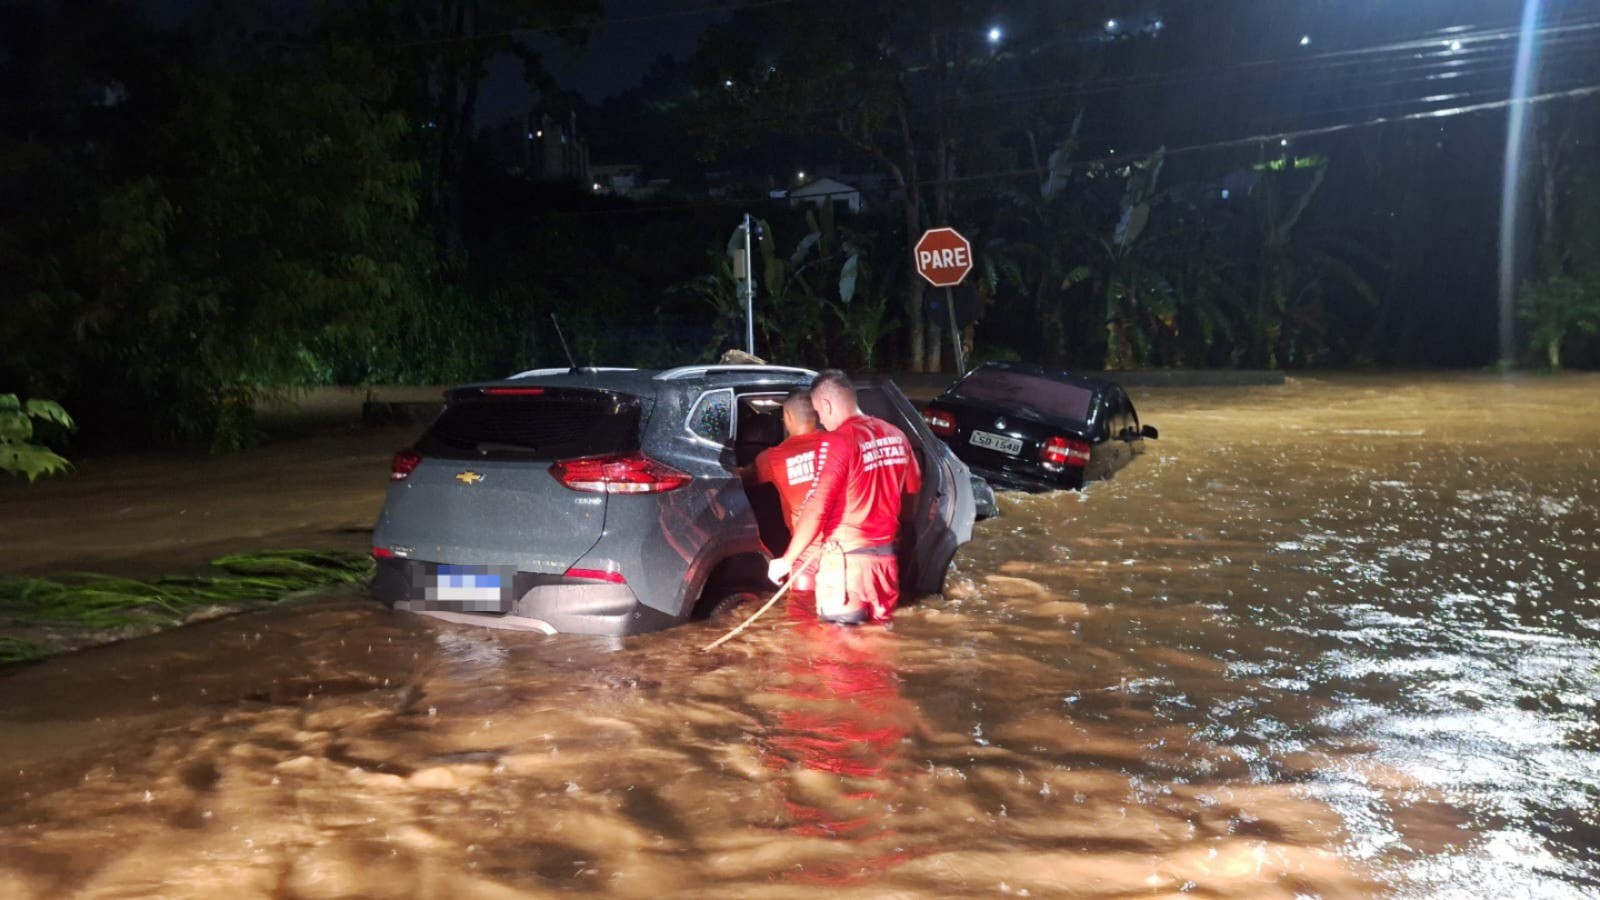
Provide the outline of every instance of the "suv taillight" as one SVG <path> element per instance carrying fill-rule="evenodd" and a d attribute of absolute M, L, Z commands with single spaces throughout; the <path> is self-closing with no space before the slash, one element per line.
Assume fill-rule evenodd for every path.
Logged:
<path fill-rule="evenodd" d="M 1080 468 L 1086 466 L 1090 459 L 1091 449 L 1090 443 L 1080 440 L 1057 436 L 1049 438 L 1041 447 L 1039 457 L 1046 465 L 1059 466 L 1065 465 Z"/>
<path fill-rule="evenodd" d="M 922 416 L 932 432 L 941 438 L 953 436 L 956 432 L 956 426 L 954 416 L 947 411 L 934 407 L 929 407 L 923 411 Z"/>
<path fill-rule="evenodd" d="M 391 480 L 396 482 L 406 480 L 411 473 L 415 470 L 422 460 L 422 456 L 414 450 L 407 449 L 397 452 L 393 457 L 391 469 Z"/>
<path fill-rule="evenodd" d="M 560 461 L 551 466 L 550 472 L 563 486 L 576 491 L 610 493 L 655 493 L 673 490 L 688 482 L 691 476 L 637 453 Z"/>

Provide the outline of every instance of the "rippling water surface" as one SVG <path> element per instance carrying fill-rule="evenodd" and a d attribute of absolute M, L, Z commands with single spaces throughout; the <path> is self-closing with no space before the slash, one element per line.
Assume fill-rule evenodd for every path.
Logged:
<path fill-rule="evenodd" d="M 1135 391 L 1141 413 L 1164 433 L 1156 452 L 1083 494 L 1011 498 L 958 557 L 945 594 L 904 610 L 892 629 L 834 630 L 781 611 L 712 655 L 697 650 L 728 625 L 716 622 L 626 641 L 500 634 L 382 613 L 352 594 L 58 660 L 0 679 L 0 896 L 519 897 L 578 891 L 640 896 L 906 895 L 1344 897 L 1595 896 L 1600 877 L 1600 379 L 1467 377 L 1297 379 L 1280 388 Z"/>

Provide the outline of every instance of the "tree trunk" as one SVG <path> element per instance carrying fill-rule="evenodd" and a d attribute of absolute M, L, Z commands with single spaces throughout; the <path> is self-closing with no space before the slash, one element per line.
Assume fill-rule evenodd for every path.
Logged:
<path fill-rule="evenodd" d="M 903 189 L 903 208 L 907 257 L 911 257 L 914 245 L 920 235 L 920 220 L 919 207 L 920 177 L 906 100 L 903 93 L 896 105 L 905 159 Z M 924 294 L 926 283 L 918 273 L 914 260 L 908 260 L 906 310 L 908 321 L 908 339 L 911 353 L 910 371 L 916 373 L 926 371 L 925 350 Z"/>
<path fill-rule="evenodd" d="M 1063 322 L 1062 293 L 1059 289 L 1052 291 L 1052 286 L 1055 282 L 1051 269 L 1047 268 L 1039 277 L 1034 293 L 1035 320 L 1039 323 L 1038 341 L 1035 351 L 1040 358 L 1051 363 L 1065 363 L 1065 332 Z"/>
<path fill-rule="evenodd" d="M 1560 350 L 1561 342 L 1560 338 L 1552 338 L 1547 345 L 1547 355 L 1551 371 L 1557 371 L 1561 368 L 1560 357 Z"/>
<path fill-rule="evenodd" d="M 907 296 L 905 309 L 907 316 L 911 356 L 909 368 L 911 372 L 925 372 L 924 335 L 925 330 L 924 317 L 926 283 L 912 260 L 907 267 Z M 912 248 L 919 235 L 918 210 L 913 188 L 908 186 L 905 204 L 906 250 L 908 257 L 912 255 Z"/>

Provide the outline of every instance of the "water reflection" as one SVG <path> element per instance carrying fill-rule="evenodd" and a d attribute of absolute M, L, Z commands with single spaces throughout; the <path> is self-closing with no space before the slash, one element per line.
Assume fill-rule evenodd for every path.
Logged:
<path fill-rule="evenodd" d="M 1600 892 L 1600 449 L 1600 419 L 1591 415 L 1600 380 L 1480 377 L 1299 379 L 1280 389 L 1146 391 L 1133 399 L 1164 434 L 1158 453 L 1084 494 L 1012 498 L 958 558 L 944 594 L 904 610 L 891 630 L 825 628 L 799 612 L 776 614 L 713 654 L 698 653 L 721 623 L 620 641 L 485 632 L 379 613 L 358 596 L 217 623 L 47 664 L 0 679 L 0 896 L 542 896 L 565 890 L 643 897 L 992 894 L 1109 897 L 1169 893 L 1246 897 L 1483 896 L 1576 897 Z"/>
<path fill-rule="evenodd" d="M 809 595 L 796 593 L 786 605 L 789 629 L 781 651 L 785 659 L 785 682 L 774 691 L 773 726 L 758 739 L 763 763 L 775 776 L 772 787 L 781 795 L 785 814 L 777 829 L 794 837 L 830 839 L 849 845 L 845 861 L 786 874 L 790 880 L 837 886 L 866 881 L 911 858 L 891 821 L 896 799 L 913 790 L 922 770 L 904 764 L 903 746 L 917 722 L 916 708 L 902 694 L 894 668 L 896 635 L 881 628 L 858 629 L 827 625 L 816 620 Z"/>

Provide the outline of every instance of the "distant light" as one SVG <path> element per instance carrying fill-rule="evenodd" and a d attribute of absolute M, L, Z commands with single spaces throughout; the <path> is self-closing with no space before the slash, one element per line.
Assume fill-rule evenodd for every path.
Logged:
<path fill-rule="evenodd" d="M 1230 189 L 1223 188 L 1220 193 L 1221 199 L 1226 200 L 1230 199 Z"/>
<path fill-rule="evenodd" d="M 1289 141 L 1286 137 L 1280 141 L 1280 146 L 1286 147 L 1289 146 Z"/>
<path fill-rule="evenodd" d="M 539 130 L 535 132 L 535 137 L 542 138 L 543 134 L 542 130 Z"/>
<path fill-rule="evenodd" d="M 1108 31 L 1115 31 L 1118 27 L 1119 22 L 1115 19 L 1108 19 L 1105 25 L 1105 29 Z"/>
<path fill-rule="evenodd" d="M 1003 33 L 1001 29 L 996 26 L 989 29 L 987 33 L 987 39 L 989 43 L 997 43 L 1001 40 Z"/>
<path fill-rule="evenodd" d="M 1461 51 L 1463 46 L 1461 40 L 1453 40 L 1448 43 L 1448 49 L 1452 52 L 1457 52 Z"/>
<path fill-rule="evenodd" d="M 1309 35 L 1302 35 L 1299 41 L 1299 46 L 1307 46 L 1311 43 L 1311 39 Z"/>
<path fill-rule="evenodd" d="M 805 171 L 797 171 L 796 176 L 797 180 L 804 180 L 805 176 Z"/>
<path fill-rule="evenodd" d="M 730 79 L 724 81 L 724 88 L 733 88 L 734 82 Z"/>
<path fill-rule="evenodd" d="M 1116 152 L 1115 149 L 1111 149 L 1108 151 L 1109 155 L 1115 155 Z"/>
<path fill-rule="evenodd" d="M 1164 23 L 1162 19 L 1157 18 L 1150 24 L 1153 31 L 1160 31 L 1164 27 Z"/>
<path fill-rule="evenodd" d="M 527 139 L 531 141 L 535 139 L 535 134 L 531 132 L 527 134 Z"/>
<path fill-rule="evenodd" d="M 593 183 L 592 187 L 594 191 L 598 191 L 602 189 L 602 185 L 599 183 Z"/>

